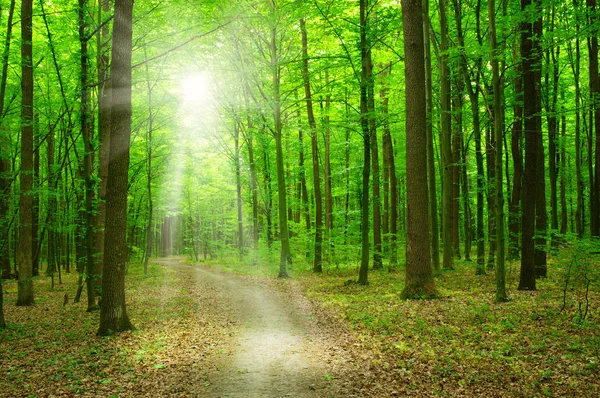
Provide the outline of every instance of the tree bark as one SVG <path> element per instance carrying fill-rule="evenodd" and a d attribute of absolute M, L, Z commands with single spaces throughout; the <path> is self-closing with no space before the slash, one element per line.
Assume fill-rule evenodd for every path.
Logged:
<path fill-rule="evenodd" d="M 363 143 L 363 161 L 361 211 L 361 262 L 358 283 L 362 285 L 368 285 L 369 247 L 369 187 L 371 160 L 370 158 L 371 154 L 371 129 L 369 128 L 368 105 L 368 82 L 369 78 L 368 59 L 367 26 L 367 18 L 368 0 L 360 0 L 360 38 L 361 60 L 360 95 L 360 120 Z"/>
<path fill-rule="evenodd" d="M 431 57 L 429 9 L 429 0 L 423 0 L 423 27 L 424 49 L 425 82 L 426 98 L 426 113 L 427 123 L 426 127 L 427 141 L 427 159 L 428 189 L 430 232 L 432 266 L 434 272 L 439 272 L 440 268 L 439 243 L 439 228 L 438 215 L 437 190 L 434 153 L 433 132 L 433 119 L 432 121 L 433 109 L 432 76 Z"/>
<path fill-rule="evenodd" d="M 21 90 L 22 94 L 21 115 L 21 159 L 20 182 L 20 231 L 17 252 L 17 260 L 19 273 L 18 282 L 18 291 L 17 306 L 31 306 L 34 302 L 34 296 L 32 275 L 33 271 L 33 239 L 32 235 L 33 205 L 32 189 L 33 185 L 33 118 L 34 90 L 32 52 L 32 0 L 23 0 L 21 7 Z"/>
<path fill-rule="evenodd" d="M 104 254 L 104 264 L 102 286 L 102 302 L 100 314 L 100 324 L 98 334 L 102 335 L 134 329 L 126 312 L 125 291 L 125 271 L 128 255 L 126 234 L 128 177 L 131 128 L 131 72 L 133 0 L 115 0 L 111 75 L 113 92 L 117 93 L 112 99 L 109 165 L 107 187 L 106 229 Z"/>
<path fill-rule="evenodd" d="M 311 133 L 312 162 L 313 170 L 313 179 L 315 199 L 315 242 L 313 264 L 313 272 L 322 273 L 322 246 L 323 224 L 323 218 L 322 199 L 319 166 L 319 155 L 316 124 L 314 116 L 310 83 L 308 64 L 308 50 L 306 26 L 303 18 L 300 22 L 302 41 L 303 67 L 302 72 L 304 84 L 308 121 Z"/>
<path fill-rule="evenodd" d="M 541 101 L 539 89 L 541 81 L 541 75 L 538 69 L 541 62 L 541 54 L 539 48 L 539 41 L 534 35 L 535 29 L 534 24 L 542 23 L 539 19 L 533 23 L 523 22 L 521 26 L 521 47 L 524 103 L 523 112 L 525 139 L 525 165 L 523 178 L 522 221 L 521 245 L 522 249 L 519 290 L 536 290 L 536 266 L 534 237 L 536 226 L 536 193 L 538 173 L 537 169 L 540 163 L 537 158 L 538 153 L 537 136 L 541 134 Z M 532 4 L 532 0 L 521 0 L 521 9 L 524 10 Z M 539 5 L 539 0 L 534 0 L 536 9 Z"/>
<path fill-rule="evenodd" d="M 427 175 L 423 173 L 427 166 L 427 138 L 426 134 L 427 122 L 425 88 L 424 44 L 423 35 L 422 10 L 421 0 L 402 0 L 402 13 L 404 37 L 406 113 L 406 176 L 407 201 L 406 266 L 406 279 L 405 288 L 401 295 L 405 298 L 430 297 L 436 294 L 431 264 L 429 237 L 428 208 Z"/>
<path fill-rule="evenodd" d="M 0 278 L 8 278 L 11 272 L 10 265 L 9 235 L 11 230 L 7 227 L 7 220 L 9 208 L 9 201 L 10 179 L 9 175 L 10 169 L 10 154 L 6 150 L 9 146 L 8 142 L 5 142 L 5 138 L 2 134 L 0 137 L 0 224 L 2 227 L 0 229 Z M 10 47 L 12 36 L 12 27 L 16 0 L 11 0 L 7 22 L 7 27 L 5 41 L 2 56 L 2 71 L 0 77 L 0 130 L 2 130 L 4 124 L 6 88 L 8 72 Z"/>
<path fill-rule="evenodd" d="M 442 231 L 443 253 L 443 269 L 454 269 L 454 263 L 452 241 L 452 170 L 453 159 L 452 159 L 451 136 L 451 105 L 450 72 L 448 62 L 448 30 L 445 7 L 445 0 L 439 0 L 440 36 L 440 49 L 441 53 L 440 58 L 440 77 L 441 95 L 440 99 L 441 125 L 441 145 L 443 169 L 442 176 Z"/>
<path fill-rule="evenodd" d="M 285 172 L 284 165 L 282 139 L 281 103 L 280 92 L 280 74 L 281 70 L 279 63 L 277 41 L 277 32 L 276 28 L 271 28 L 271 42 L 270 42 L 272 78 L 273 86 L 273 107 L 274 129 L 276 148 L 276 159 L 277 179 L 278 195 L 279 233 L 281 244 L 279 278 L 288 278 L 287 268 L 287 264 L 291 257 L 290 249 L 287 212 L 286 191 Z"/>
<path fill-rule="evenodd" d="M 496 198 L 495 203 L 496 225 L 496 264 L 495 268 L 496 272 L 496 302 L 504 302 L 508 300 L 506 291 L 505 260 L 504 211 L 504 196 L 503 179 L 502 148 L 504 122 L 503 95 L 502 81 L 500 77 L 499 62 L 500 55 L 497 44 L 495 14 L 496 9 L 494 0 L 488 0 L 489 35 L 492 62 L 493 100 L 494 114 L 495 158 L 495 192 Z"/>

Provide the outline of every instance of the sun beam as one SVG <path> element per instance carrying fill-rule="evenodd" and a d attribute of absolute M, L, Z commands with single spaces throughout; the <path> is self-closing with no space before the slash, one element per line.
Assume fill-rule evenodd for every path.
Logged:
<path fill-rule="evenodd" d="M 205 73 L 194 73 L 184 77 L 180 80 L 181 94 L 184 101 L 188 103 L 205 103 L 210 102 L 212 95 L 210 88 L 210 79 Z"/>

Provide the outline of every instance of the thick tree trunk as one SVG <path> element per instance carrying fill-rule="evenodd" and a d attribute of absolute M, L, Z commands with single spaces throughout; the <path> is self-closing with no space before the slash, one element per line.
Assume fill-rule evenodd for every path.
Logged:
<path fill-rule="evenodd" d="M 20 231 L 17 252 L 17 262 L 19 274 L 18 281 L 18 291 L 17 306 L 33 305 L 34 301 L 34 296 L 32 275 L 33 271 L 33 239 L 32 235 L 33 201 L 32 193 L 33 183 L 33 116 L 34 90 L 32 52 L 32 0 L 23 0 L 21 7 L 21 90 L 22 94 L 21 117 L 21 158 L 20 181 Z"/>
<path fill-rule="evenodd" d="M 423 28 L 421 0 L 402 0 L 402 13 L 404 36 L 406 113 L 406 173 L 407 203 L 408 213 L 407 218 L 406 279 L 405 288 L 401 295 L 406 298 L 427 297 L 435 295 L 435 285 L 431 265 L 429 237 L 428 208 L 427 175 L 423 172 L 427 166 L 427 155 L 425 77 Z"/>
<path fill-rule="evenodd" d="M 311 133 L 312 162 L 313 170 L 313 181 L 315 197 L 315 243 L 313 265 L 313 271 L 317 273 L 322 272 L 322 256 L 323 216 L 322 201 L 321 186 L 319 168 L 319 155 L 317 135 L 317 129 L 313 111 L 312 97 L 311 93 L 308 64 L 308 59 L 307 36 L 305 22 L 302 18 L 300 22 L 302 37 L 303 66 L 302 72 L 304 84 L 308 121 Z"/>
<path fill-rule="evenodd" d="M 521 47 L 524 103 L 523 112 L 525 139 L 525 165 L 523 179 L 522 214 L 522 226 L 521 243 L 522 251 L 519 290 L 536 290 L 536 265 L 534 236 L 536 229 L 536 194 L 539 162 L 537 158 L 538 151 L 537 136 L 541 134 L 541 100 L 539 91 L 541 74 L 538 69 L 541 62 L 541 54 L 539 48 L 539 40 L 534 37 L 534 24 L 542 23 L 539 20 L 533 23 L 523 22 L 521 28 Z M 524 10 L 532 4 L 532 0 L 521 0 L 521 9 Z M 534 0 L 535 7 L 539 6 L 538 0 Z"/>
<path fill-rule="evenodd" d="M 134 329 L 126 312 L 125 291 L 125 270 L 128 257 L 126 236 L 127 228 L 127 203 L 129 156 L 131 129 L 131 80 L 132 26 L 133 0 L 116 0 L 114 20 L 111 75 L 113 92 L 117 92 L 119 96 L 113 96 L 110 141 L 110 151 L 107 187 L 107 198 L 106 227 L 102 289 L 102 301 L 98 334 L 102 335 Z"/>

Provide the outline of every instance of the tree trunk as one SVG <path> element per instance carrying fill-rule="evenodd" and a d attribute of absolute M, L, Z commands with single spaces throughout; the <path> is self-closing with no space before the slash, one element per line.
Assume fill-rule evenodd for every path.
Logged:
<path fill-rule="evenodd" d="M 111 101 L 112 103 L 109 76 L 109 47 L 106 43 L 109 41 L 110 33 L 108 24 L 105 24 L 99 32 L 97 38 L 98 58 L 97 62 L 99 87 L 98 88 L 98 139 L 99 143 L 98 190 L 98 207 L 95 222 L 95 229 L 96 231 L 94 239 L 96 256 L 95 268 L 97 295 L 101 296 L 104 250 L 106 207 L 106 193 L 108 173 L 108 166 L 110 145 Z M 102 0 L 99 2 L 98 15 L 98 22 L 102 23 L 104 15 L 110 12 L 110 0 Z"/>
<path fill-rule="evenodd" d="M 373 269 L 383 269 L 382 258 L 381 212 L 379 154 L 375 110 L 373 68 L 372 55 L 370 47 L 369 31 L 370 27 L 366 26 L 367 44 L 366 60 L 367 68 L 367 105 L 371 143 L 370 144 L 371 150 L 372 172 L 372 189 L 373 195 L 372 199 L 373 207 L 373 237 L 374 241 L 373 250 Z M 365 21 L 366 25 L 369 22 Z"/>
<path fill-rule="evenodd" d="M 112 89 L 119 93 L 118 101 L 113 97 L 111 116 L 110 150 L 107 191 L 106 229 L 102 289 L 102 301 L 98 334 L 102 335 L 134 329 L 126 313 L 125 290 L 125 270 L 128 256 L 126 235 L 127 225 L 127 200 L 130 138 L 131 134 L 131 81 L 132 25 L 133 0 L 115 0 L 113 32 L 112 63 L 111 69 Z"/>
<path fill-rule="evenodd" d="M 314 116 L 310 84 L 308 64 L 307 33 L 304 19 L 300 19 L 300 23 L 302 38 L 303 67 L 302 72 L 304 84 L 308 121 L 311 133 L 312 162 L 315 199 L 315 243 L 313 265 L 313 271 L 318 273 L 322 272 L 322 247 L 323 219 L 322 200 L 319 167 L 319 155 L 316 124 Z"/>
<path fill-rule="evenodd" d="M 451 105 L 450 72 L 448 62 L 448 30 L 445 7 L 445 0 L 439 0 L 439 7 L 441 36 L 440 45 L 441 56 L 440 57 L 440 76 L 441 96 L 440 100 L 441 124 L 441 145 L 443 169 L 442 176 L 442 231 L 443 253 L 443 269 L 454 269 L 454 264 L 452 244 L 452 231 L 451 227 L 452 223 L 452 167 L 453 161 L 452 157 L 451 136 Z"/>
<path fill-rule="evenodd" d="M 519 242 L 520 223 L 521 215 L 520 209 L 522 186 L 523 164 L 522 148 L 523 132 L 523 120 L 522 122 L 523 109 L 521 105 L 522 101 L 522 89 L 521 68 L 517 67 L 517 76 L 514 84 L 515 100 L 513 122 L 511 133 L 511 152 L 513 160 L 513 183 L 509 207 L 509 223 L 508 227 L 509 233 L 509 259 L 514 260 L 519 259 L 519 251 L 520 247 Z"/>
<path fill-rule="evenodd" d="M 402 0 L 402 13 L 404 38 L 406 115 L 406 164 L 407 214 L 406 279 L 405 288 L 401 295 L 405 298 L 429 297 L 435 295 L 435 285 L 431 265 L 429 237 L 427 175 L 423 173 L 427 166 L 427 116 L 426 112 L 424 48 L 421 0 Z"/>
<path fill-rule="evenodd" d="M 494 119 L 495 153 L 495 192 L 496 198 L 495 203 L 496 225 L 496 268 L 496 302 L 504 302 L 508 300 L 506 291 L 505 262 L 504 211 L 504 195 L 503 180 L 502 147 L 504 123 L 503 93 L 502 82 L 500 77 L 499 62 L 500 54 L 496 43 L 495 0 L 488 0 L 488 10 L 492 72 Z"/>
<path fill-rule="evenodd" d="M 239 127 L 237 123 L 234 126 L 234 161 L 236 182 L 237 208 L 237 226 L 238 224 L 237 242 L 239 258 L 241 259 L 244 254 L 244 239 L 243 216 L 243 208 L 242 189 L 240 157 L 239 132 Z"/>
<path fill-rule="evenodd" d="M 430 223 L 430 230 L 431 252 L 433 270 L 437 273 L 440 269 L 439 246 L 439 226 L 438 219 L 437 188 L 435 170 L 434 148 L 433 137 L 433 122 L 432 118 L 433 110 L 432 78 L 431 57 L 429 9 L 429 0 L 423 0 L 423 27 L 424 49 L 425 84 L 426 98 L 426 117 L 427 123 L 426 127 L 427 141 L 427 162 L 429 210 L 428 215 Z"/>
<path fill-rule="evenodd" d="M 144 275 L 147 276 L 148 270 L 148 263 L 153 254 L 153 225 L 154 207 L 152 191 L 152 173 L 153 151 L 153 140 L 154 118 L 152 98 L 152 86 L 150 80 L 150 76 L 147 58 L 147 53 L 144 47 L 144 55 L 147 89 L 148 99 L 148 124 L 146 140 L 146 185 L 147 195 L 148 217 L 146 229 L 146 249 L 144 255 Z"/>
<path fill-rule="evenodd" d="M 369 245 L 369 185 L 371 161 L 371 142 L 368 112 L 368 82 L 369 76 L 368 63 L 367 20 L 368 0 L 360 0 L 360 38 L 361 60 L 360 95 L 360 119 L 363 142 L 363 160 L 361 210 L 361 262 L 358 283 L 362 285 L 368 285 Z"/>
<path fill-rule="evenodd" d="M 325 111 L 325 150 L 324 167 L 325 189 L 325 226 L 328 231 L 328 238 L 327 240 L 331 239 L 329 232 L 334 227 L 333 206 L 332 183 L 331 160 L 331 140 L 330 115 L 331 91 L 328 91 L 326 98 Z M 326 85 L 329 85 L 329 74 L 327 70 L 325 71 Z M 330 247 L 333 245 L 329 242 Z"/>
<path fill-rule="evenodd" d="M 281 244 L 279 278 L 288 278 L 287 267 L 287 263 L 291 258 L 289 238 L 287 211 L 285 175 L 283 154 L 282 137 L 281 103 L 280 94 L 280 68 L 277 50 L 277 33 L 276 28 L 272 28 L 271 33 L 271 61 L 273 88 L 273 105 L 274 131 L 276 147 L 276 160 L 277 178 L 278 196 L 279 232 Z"/>
<path fill-rule="evenodd" d="M 452 160 L 453 160 L 451 172 L 452 184 L 451 183 L 452 203 L 451 210 L 452 214 L 451 219 L 451 228 L 453 251 L 455 257 L 461 258 L 460 245 L 460 230 L 459 226 L 460 216 L 460 181 L 461 159 L 461 152 L 460 150 L 462 138 L 462 105 L 463 87 L 460 76 L 456 76 L 454 80 L 454 93 L 451 100 L 452 112 L 454 123 L 453 123 L 451 143 L 452 147 Z"/>
<path fill-rule="evenodd" d="M 32 52 L 32 0 L 23 0 L 21 7 L 21 90 L 22 94 L 21 115 L 21 158 L 20 181 L 20 231 L 17 252 L 17 260 L 19 273 L 18 282 L 18 293 L 17 306 L 33 305 L 34 297 L 32 274 L 33 270 L 33 239 L 32 235 L 33 203 L 32 191 L 33 185 L 33 116 L 34 90 Z"/>
<path fill-rule="evenodd" d="M 536 290 L 536 266 L 534 237 L 536 228 L 536 193 L 538 173 L 537 169 L 540 163 L 537 158 L 537 136 L 541 134 L 541 101 L 539 89 L 541 82 L 539 68 L 541 61 L 541 54 L 539 48 L 539 40 L 534 37 L 534 25 L 542 22 L 538 20 L 533 23 L 523 22 L 521 26 L 521 46 L 524 104 L 523 113 L 525 136 L 525 165 L 523 179 L 522 214 L 522 226 L 521 243 L 522 251 L 519 290 Z M 524 10 L 532 4 L 532 0 L 521 0 L 521 9 Z M 534 0 L 535 8 L 539 6 L 538 0 Z"/>
<path fill-rule="evenodd" d="M 589 14 L 590 32 L 590 36 L 588 41 L 589 57 L 589 78 L 590 100 L 591 107 L 590 114 L 590 131 L 592 131 L 592 124 L 594 128 L 596 141 L 595 144 L 595 158 L 594 167 L 595 171 L 593 183 L 590 179 L 590 186 L 593 186 L 591 198 L 592 202 L 590 220 L 591 236 L 600 237 L 600 81 L 598 61 L 598 27 L 595 25 L 599 22 L 596 13 L 596 0 L 586 0 Z M 589 162 L 592 163 L 592 152 L 590 149 L 589 156 Z"/>
<path fill-rule="evenodd" d="M 0 237 L 0 278 L 8 278 L 11 272 L 10 265 L 10 260 L 9 239 L 10 230 L 7 225 L 7 220 L 9 209 L 9 202 L 6 198 L 9 196 L 10 184 L 10 178 L 8 174 L 10 170 L 10 153 L 5 149 L 9 147 L 9 143 L 5 141 L 3 134 L 0 138 Z M 7 23 L 7 28 L 4 47 L 2 57 L 2 71 L 0 77 L 0 130 L 2 130 L 4 122 L 6 86 L 8 71 L 8 60 L 12 35 L 12 27 L 16 0 L 11 0 Z"/>
<path fill-rule="evenodd" d="M 383 195 L 387 198 L 389 193 L 389 202 L 387 208 L 388 212 L 385 218 L 389 220 L 388 228 L 389 238 L 389 246 L 390 266 L 397 266 L 397 236 L 398 200 L 397 196 L 398 191 L 395 164 L 393 145 L 393 141 L 391 135 L 389 119 L 389 102 L 387 81 L 384 81 L 391 73 L 392 64 L 390 62 L 387 67 L 382 71 L 382 86 L 380 94 L 383 119 L 383 146 L 384 166 L 387 171 L 387 185 L 384 181 L 384 186 L 389 191 Z"/>

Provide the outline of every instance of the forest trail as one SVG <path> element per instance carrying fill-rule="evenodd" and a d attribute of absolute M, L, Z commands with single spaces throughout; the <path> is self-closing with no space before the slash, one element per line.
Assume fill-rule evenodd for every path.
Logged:
<path fill-rule="evenodd" d="M 202 386 L 197 386 L 199 396 L 222 397 L 315 397 L 332 396 L 325 391 L 331 389 L 333 377 L 328 374 L 328 364 L 324 358 L 329 356 L 328 344 L 321 341 L 324 333 L 310 328 L 311 313 L 309 308 L 301 304 L 304 298 L 299 291 L 285 295 L 252 279 L 202 266 L 193 266 L 183 263 L 178 258 L 158 260 L 158 262 L 193 278 L 196 286 L 213 292 L 220 307 L 226 309 L 226 315 L 235 326 L 230 346 L 225 348 L 220 360 L 214 363 L 214 371 L 207 376 Z M 202 312 L 203 303 L 199 302 L 198 306 Z"/>

